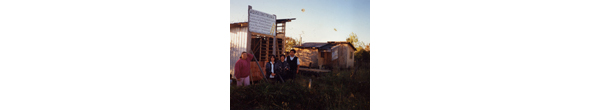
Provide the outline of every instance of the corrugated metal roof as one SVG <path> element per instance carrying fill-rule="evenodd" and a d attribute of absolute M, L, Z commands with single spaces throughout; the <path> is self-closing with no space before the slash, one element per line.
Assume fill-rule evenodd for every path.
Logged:
<path fill-rule="evenodd" d="M 295 46 L 293 47 L 300 48 L 317 48 L 326 50 L 330 49 L 334 46 L 338 45 L 339 44 L 349 44 L 351 48 L 353 48 L 355 50 L 357 49 L 351 44 L 347 42 L 343 41 L 328 41 L 327 43 L 317 42 L 312 42 L 304 43 L 300 46 Z"/>
<path fill-rule="evenodd" d="M 335 45 L 340 44 L 347 44 L 352 48 L 355 50 L 357 49 L 350 43 L 346 41 L 328 41 L 328 43 L 333 44 L 337 44 Z"/>
<path fill-rule="evenodd" d="M 319 49 L 326 49 L 324 50 L 332 49 L 330 48 L 334 46 L 338 44 L 334 44 L 328 43 L 328 44 L 320 47 Z"/>
<path fill-rule="evenodd" d="M 323 46 L 329 44 L 327 43 L 323 43 L 309 42 L 310 43 L 305 43 L 300 46 L 296 46 L 294 47 L 301 48 L 314 48 L 312 47 L 316 48 L 319 48 Z"/>

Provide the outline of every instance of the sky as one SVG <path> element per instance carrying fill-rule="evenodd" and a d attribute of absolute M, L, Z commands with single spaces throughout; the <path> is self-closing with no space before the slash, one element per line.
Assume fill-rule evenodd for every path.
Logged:
<path fill-rule="evenodd" d="M 276 15 L 278 19 L 289 18 L 296 18 L 296 20 L 286 23 L 286 36 L 296 38 L 302 37 L 303 42 L 345 41 L 353 31 L 361 41 L 366 44 L 370 43 L 370 1 L 366 0 L 318 0 L 300 1 L 264 0 L 230 0 L 230 23 L 237 22 L 247 22 L 248 5 L 252 5 L 252 9 Z M 305 8 L 304 12 L 300 11 Z"/>

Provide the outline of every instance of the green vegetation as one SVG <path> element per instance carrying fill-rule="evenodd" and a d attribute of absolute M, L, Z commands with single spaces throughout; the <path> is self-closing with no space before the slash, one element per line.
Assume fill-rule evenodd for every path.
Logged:
<path fill-rule="evenodd" d="M 285 37 L 285 51 L 288 52 L 292 49 L 293 49 L 293 46 L 297 46 L 302 44 L 302 41 L 301 40 L 290 37 Z"/>
<path fill-rule="evenodd" d="M 354 53 L 356 61 L 357 62 L 369 62 L 370 60 L 370 43 L 366 44 L 363 42 L 358 40 L 358 36 L 354 33 L 352 32 L 346 40 L 348 42 L 352 44 L 356 49 L 355 53 Z"/>
<path fill-rule="evenodd" d="M 230 86 L 230 109 L 240 110 L 243 109 L 295 109 L 315 110 L 326 109 L 341 109 L 345 110 L 350 109 L 369 109 L 370 101 L 370 75 L 368 65 L 368 63 L 363 63 L 362 66 L 357 69 L 342 70 L 329 73 L 319 73 L 319 76 L 307 75 L 308 73 L 301 71 L 301 75 L 296 75 L 295 82 L 277 83 L 271 81 L 271 83 L 264 82 L 260 82 L 250 86 L 242 87 Z M 312 79 L 311 88 L 308 89 L 309 79 Z"/>

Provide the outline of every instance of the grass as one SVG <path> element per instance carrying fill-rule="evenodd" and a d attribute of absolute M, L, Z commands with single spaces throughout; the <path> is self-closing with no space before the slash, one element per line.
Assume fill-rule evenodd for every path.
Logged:
<path fill-rule="evenodd" d="M 320 73 L 320 76 L 307 75 L 308 73 L 301 71 L 301 74 L 297 75 L 294 82 L 278 83 L 273 83 L 259 82 L 254 85 L 242 87 L 232 86 L 230 88 L 230 109 L 240 110 L 251 109 L 303 109 L 307 110 L 334 109 L 341 109 L 345 110 L 350 109 L 369 109 L 370 101 L 370 75 L 368 66 L 364 66 L 355 70 L 346 70 L 334 71 L 330 73 Z M 311 88 L 308 88 L 309 79 L 312 79 Z"/>

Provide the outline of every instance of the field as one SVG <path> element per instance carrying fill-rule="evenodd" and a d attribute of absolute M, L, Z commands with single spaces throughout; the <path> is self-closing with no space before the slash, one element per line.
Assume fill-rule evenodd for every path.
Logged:
<path fill-rule="evenodd" d="M 369 109 L 370 101 L 370 75 L 368 63 L 363 63 L 364 66 L 361 66 L 354 69 L 340 70 L 335 70 L 329 73 L 321 73 L 317 76 L 311 73 L 300 71 L 300 73 L 293 82 L 277 83 L 271 81 L 268 83 L 263 81 L 257 82 L 254 85 L 242 87 L 230 86 L 230 109 L 238 110 L 247 109 L 300 109 L 309 110 L 332 109 L 341 109 L 345 110 L 350 109 L 357 109 L 361 110 L 365 109 Z M 309 80 L 312 80 L 309 89 Z"/>

